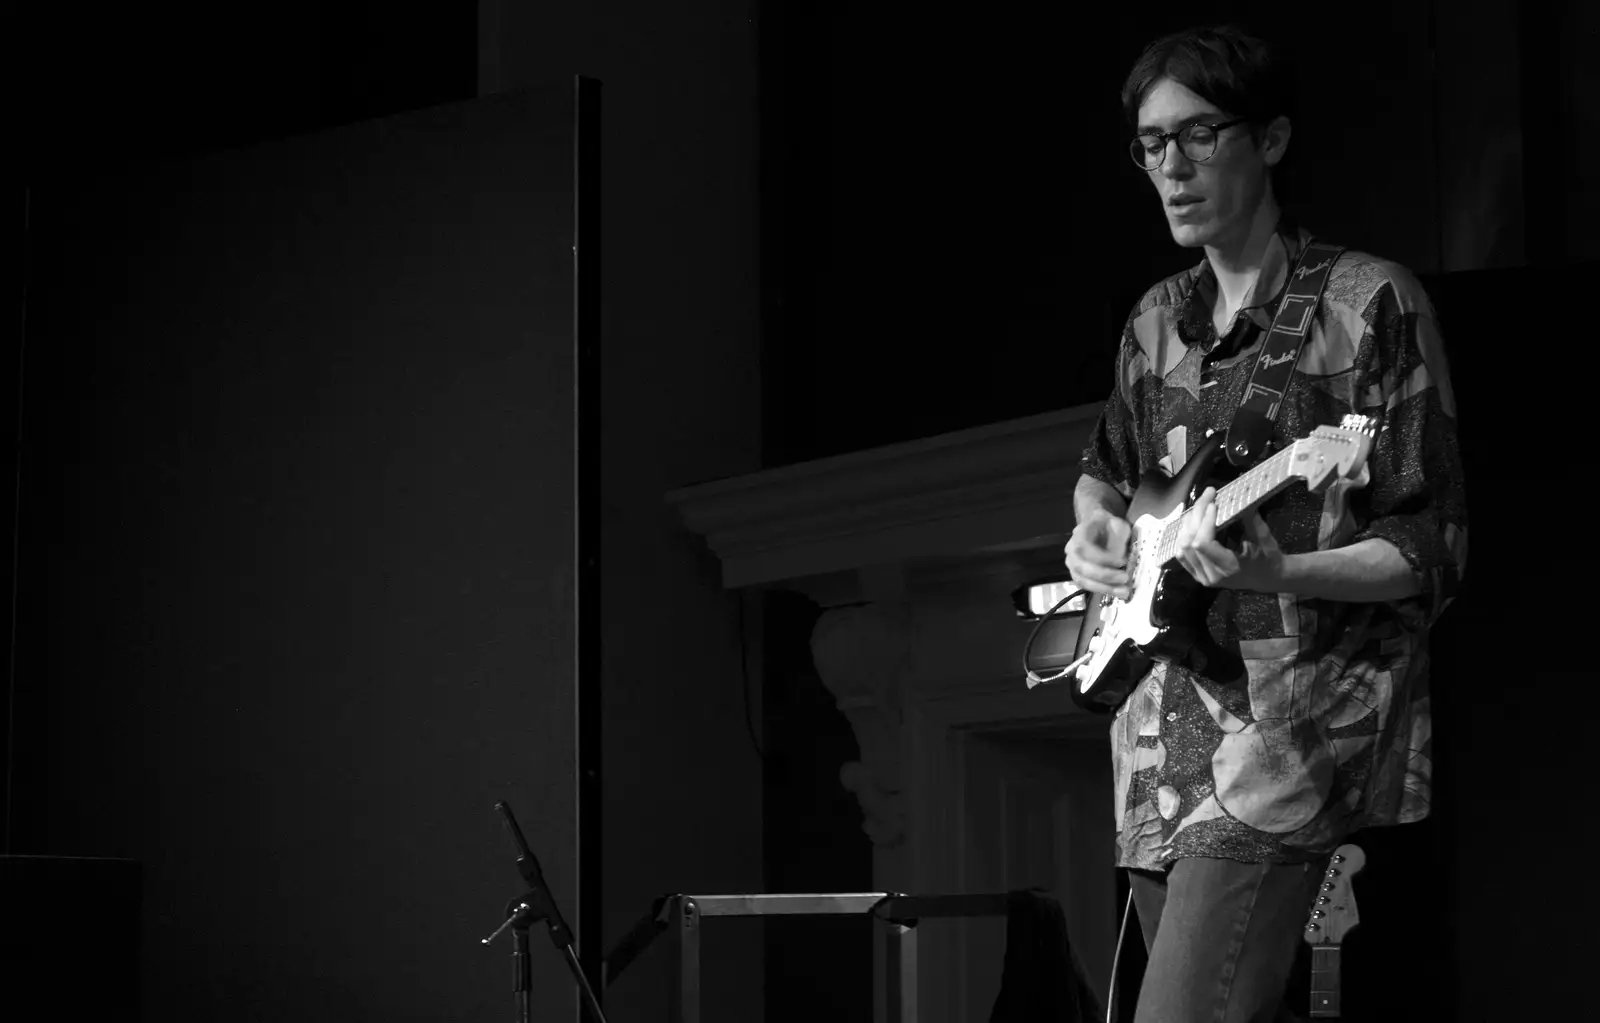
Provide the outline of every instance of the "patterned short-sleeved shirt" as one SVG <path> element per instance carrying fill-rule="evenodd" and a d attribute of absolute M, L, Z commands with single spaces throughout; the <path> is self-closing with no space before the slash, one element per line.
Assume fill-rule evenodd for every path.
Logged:
<path fill-rule="evenodd" d="M 1353 411 L 1383 418 L 1364 472 L 1317 495 L 1297 486 L 1265 503 L 1259 511 L 1285 554 L 1333 549 L 1377 536 L 1396 546 L 1422 582 L 1419 596 L 1386 603 L 1359 604 L 1221 589 L 1206 616 L 1210 638 L 1243 659 L 1243 676 L 1216 680 L 1179 666 L 1155 665 L 1119 710 L 1111 726 L 1120 866 L 1157 869 L 1183 856 L 1207 856 L 1254 862 L 1296 862 L 1327 853 L 1357 827 L 1419 820 L 1428 814 L 1431 783 L 1431 730 L 1427 677 L 1427 630 L 1455 594 L 1466 563 L 1466 510 L 1448 367 L 1433 310 L 1420 284 L 1404 267 L 1348 250 L 1337 260 L 1274 429 L 1274 451 Z M 1242 310 L 1221 338 L 1211 322 L 1217 283 L 1208 261 L 1153 286 L 1136 305 L 1121 339 L 1115 386 L 1082 459 L 1081 471 L 1131 495 L 1143 470 L 1179 470 L 1209 429 L 1227 429 L 1294 259 L 1309 237 L 1285 222 L 1262 270 L 1257 291 L 1273 298 Z"/>

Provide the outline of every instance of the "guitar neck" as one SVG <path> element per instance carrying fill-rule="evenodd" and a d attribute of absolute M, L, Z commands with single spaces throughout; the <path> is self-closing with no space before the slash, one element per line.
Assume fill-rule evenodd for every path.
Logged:
<path fill-rule="evenodd" d="M 1283 449 L 1219 489 L 1215 497 L 1216 527 L 1219 531 L 1239 520 L 1256 507 L 1276 494 L 1288 488 L 1292 480 L 1299 479 L 1299 475 L 1290 472 L 1291 457 L 1295 449 L 1291 447 Z M 1163 563 L 1177 555 L 1177 538 L 1180 522 L 1175 520 L 1167 524 L 1161 536 L 1158 551 L 1158 559 Z"/>
<path fill-rule="evenodd" d="M 1310 1014 L 1311 1018 L 1338 1018 L 1340 1014 L 1340 946 L 1336 944 L 1312 946 L 1312 960 Z"/>
<path fill-rule="evenodd" d="M 1216 523 L 1218 531 L 1236 522 L 1262 503 L 1289 486 L 1291 481 L 1300 478 L 1289 471 L 1294 447 L 1281 450 L 1218 490 L 1216 497 Z"/>

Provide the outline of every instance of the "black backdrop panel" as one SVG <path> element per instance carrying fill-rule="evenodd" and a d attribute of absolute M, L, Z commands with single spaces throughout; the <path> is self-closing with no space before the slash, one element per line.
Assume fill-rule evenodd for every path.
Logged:
<path fill-rule="evenodd" d="M 509 938 L 490 950 L 478 944 L 522 887 L 493 801 L 509 799 L 572 921 L 577 915 L 575 346 L 574 341 L 575 87 L 560 87 L 440 108 L 178 164 L 99 169 L 34 185 L 25 382 L 11 851 L 136 858 L 143 866 L 142 986 L 145 1019 L 477 1019 L 510 1014 Z M 571 1018 L 571 979 L 542 938 L 534 953 L 535 1018 Z"/>

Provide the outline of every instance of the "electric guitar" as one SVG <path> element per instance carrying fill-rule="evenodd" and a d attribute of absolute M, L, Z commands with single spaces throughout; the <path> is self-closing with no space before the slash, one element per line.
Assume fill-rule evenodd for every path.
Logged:
<path fill-rule="evenodd" d="M 1358 845 L 1344 844 L 1335 850 L 1312 906 L 1304 937 L 1311 948 L 1312 961 L 1310 1011 L 1311 1018 L 1338 1018 L 1340 1014 L 1340 949 L 1345 934 L 1359 924 L 1359 913 L 1350 880 L 1366 866 L 1366 856 Z"/>
<path fill-rule="evenodd" d="M 1070 670 L 1074 700 L 1085 709 L 1104 710 L 1118 707 L 1155 660 L 1221 668 L 1238 656 L 1206 646 L 1204 639 L 1204 614 L 1217 592 L 1198 585 L 1176 560 L 1179 521 L 1216 474 L 1228 467 L 1225 459 L 1218 463 L 1226 433 L 1220 430 L 1210 435 L 1177 475 L 1170 478 L 1157 471 L 1146 472 L 1131 502 L 1127 517 L 1132 527 L 1127 566 L 1131 593 L 1126 600 L 1105 595 L 1088 600 Z M 1348 414 L 1338 427 L 1320 427 L 1222 486 L 1215 495 L 1217 532 L 1238 521 L 1257 506 L 1301 480 L 1314 493 L 1321 493 L 1336 479 L 1350 479 L 1364 467 L 1376 432 L 1377 419 Z M 1243 673 L 1242 662 L 1236 663 L 1233 673 Z"/>

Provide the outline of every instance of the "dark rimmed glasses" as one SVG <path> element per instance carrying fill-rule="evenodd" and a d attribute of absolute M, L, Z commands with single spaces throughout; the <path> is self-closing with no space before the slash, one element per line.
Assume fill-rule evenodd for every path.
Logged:
<path fill-rule="evenodd" d="M 1169 142 L 1176 139 L 1185 157 L 1194 162 L 1205 162 L 1214 154 L 1220 131 L 1246 122 L 1249 118 L 1237 118 L 1229 121 L 1206 124 L 1190 124 L 1176 131 L 1163 133 L 1156 132 L 1140 134 L 1131 139 L 1129 152 L 1136 165 L 1147 172 L 1159 169 L 1164 161 Z"/>

